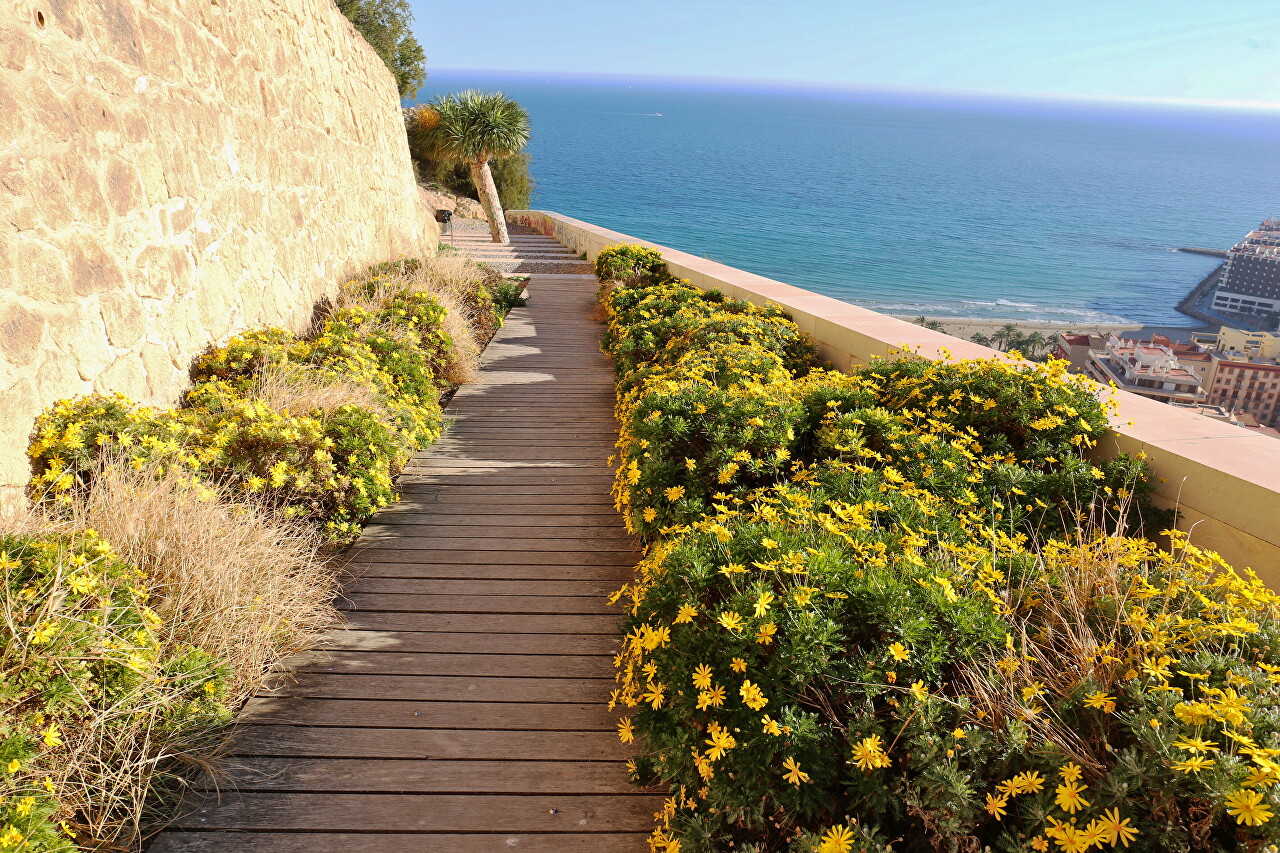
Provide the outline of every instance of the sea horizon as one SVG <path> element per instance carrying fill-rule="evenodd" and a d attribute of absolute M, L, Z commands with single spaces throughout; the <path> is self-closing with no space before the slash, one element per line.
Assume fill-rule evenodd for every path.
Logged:
<path fill-rule="evenodd" d="M 533 123 L 532 172 L 538 183 L 534 205 L 890 314 L 1037 324 L 1200 326 L 1174 306 L 1219 260 L 1176 251 L 1191 246 L 1226 249 L 1280 207 L 1280 180 L 1273 171 L 1275 144 L 1280 141 L 1280 112 L 1217 106 L 838 87 L 798 83 L 504 72 L 435 71 L 416 100 L 463 88 L 501 88 L 526 105 Z"/>

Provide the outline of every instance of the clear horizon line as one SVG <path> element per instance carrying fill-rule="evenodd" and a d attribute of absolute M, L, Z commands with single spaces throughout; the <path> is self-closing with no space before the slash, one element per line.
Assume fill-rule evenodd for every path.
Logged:
<path fill-rule="evenodd" d="M 1280 111 L 1280 100 L 1268 101 L 1241 99 L 1187 98 L 1163 96 L 1105 95 L 984 90 L 829 81 L 717 76 L 615 72 L 583 72 L 544 70 L 487 69 L 452 67 L 441 67 L 433 70 L 440 72 L 528 77 L 549 76 L 553 77 L 652 81 L 657 82 L 690 82 L 734 86 L 759 86 L 773 88 L 924 97 L 931 96 L 1019 101 L 1028 101 L 1182 107 L 1263 112 Z"/>

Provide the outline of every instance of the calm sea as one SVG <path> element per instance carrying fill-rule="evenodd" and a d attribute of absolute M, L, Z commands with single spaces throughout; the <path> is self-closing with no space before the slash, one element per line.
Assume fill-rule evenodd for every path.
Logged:
<path fill-rule="evenodd" d="M 1280 115 L 1199 109 L 945 99 L 797 90 L 750 90 L 706 85 L 434 72 L 420 98 L 467 87 L 503 89 L 526 105 L 533 123 L 532 164 L 538 185 L 536 205 L 888 313 L 1086 323 L 1128 321 L 1162 325 L 1195 325 L 1172 307 L 1218 261 L 1173 251 L 1180 246 L 1229 247 L 1267 215 L 1280 213 Z"/>

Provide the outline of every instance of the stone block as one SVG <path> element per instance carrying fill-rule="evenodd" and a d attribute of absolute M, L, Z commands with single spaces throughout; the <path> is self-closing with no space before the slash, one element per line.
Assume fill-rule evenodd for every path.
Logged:
<path fill-rule="evenodd" d="M 21 367 L 32 364 L 37 358 L 47 322 L 39 313 L 16 302 L 7 301 L 4 293 L 0 293 L 0 357 L 17 367 Z"/>

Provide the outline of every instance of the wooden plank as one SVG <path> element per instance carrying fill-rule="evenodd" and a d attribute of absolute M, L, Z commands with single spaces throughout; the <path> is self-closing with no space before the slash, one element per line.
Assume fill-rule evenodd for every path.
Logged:
<path fill-rule="evenodd" d="M 243 756 L 453 759 L 603 761 L 625 760 L 630 753 L 619 741 L 615 733 L 595 731 L 580 732 L 560 731 L 497 731 L 454 729 L 344 728 L 267 725 L 248 725 L 239 730 L 231 743 L 232 753 Z"/>
<path fill-rule="evenodd" d="M 448 676 L 476 676 L 544 678 L 613 678 L 612 658 L 606 655 L 567 656 L 563 655 L 440 653 L 426 652 L 344 650 L 340 651 L 309 651 L 292 656 L 285 662 L 293 671 L 307 673 Z"/>
<path fill-rule="evenodd" d="M 530 654 L 575 655 L 615 654 L 620 648 L 620 635 L 616 632 L 609 634 L 575 634 L 467 633 L 398 631 L 365 631 L 357 629 L 334 630 L 328 634 L 325 647 L 329 649 L 354 650 L 486 654 Z"/>
<path fill-rule="evenodd" d="M 346 674 L 303 672 L 293 676 L 296 680 L 282 685 L 268 695 L 297 698 L 302 697 L 368 699 L 455 698 L 461 701 L 494 702 L 539 702 L 547 704 L 605 702 L 615 681 L 612 677 L 582 678 L 544 677 L 446 676 L 392 675 L 372 673 Z"/>
<path fill-rule="evenodd" d="M 607 605 L 603 597 L 567 597 L 523 595 L 494 596 L 424 593 L 376 593 L 346 592 L 337 603 L 339 609 L 386 612 L 478 613 L 578 614 L 621 613 L 618 609 Z"/>
<path fill-rule="evenodd" d="M 582 579 L 604 582 L 616 587 L 635 578 L 631 562 L 610 566 L 594 565 L 550 565 L 468 564 L 467 563 L 389 562 L 348 563 L 343 567 L 346 574 L 353 579 L 378 578 L 439 581 L 444 580 L 561 581 L 570 582 Z"/>
<path fill-rule="evenodd" d="M 425 581 L 418 579 L 363 577 L 351 579 L 345 587 L 345 592 L 380 593 L 409 593 L 458 594 L 478 596 L 533 596 L 550 595 L 554 596 L 604 598 L 619 588 L 620 583 L 610 580 L 514 580 L 440 579 Z"/>
<path fill-rule="evenodd" d="M 571 830 L 593 832 L 642 831 L 652 826 L 653 812 L 661 807 L 661 798 L 644 794 L 531 796 L 426 794 L 418 795 L 377 794 L 240 792 L 224 794 L 220 802 L 211 794 L 175 822 L 181 828 L 195 826 L 203 830 L 234 829 L 253 831 L 298 829 L 328 831 L 344 831 L 374 825 L 384 832 L 551 832 Z"/>
<path fill-rule="evenodd" d="M 542 535 L 535 535 L 535 529 L 518 533 L 518 541 L 513 541 L 513 534 L 496 529 L 472 528 L 455 528 L 447 535 L 418 535 L 413 533 L 397 534 L 391 530 L 362 537 L 361 544 L 370 547 L 393 545 L 402 550 L 428 550 L 451 551 L 466 549 L 474 553 L 520 551 L 547 553 L 591 552 L 606 551 L 638 554 L 625 534 L 603 533 L 597 538 L 566 538 L 559 530 L 549 529 Z"/>
<path fill-rule="evenodd" d="M 615 733 L 618 718 L 625 709 L 607 710 L 605 704 L 486 703 L 478 702 L 312 698 L 305 701 L 276 697 L 254 697 L 245 707 L 243 719 L 244 724 L 342 727 L 347 728 L 383 728 L 509 731 L 595 731 Z"/>
<path fill-rule="evenodd" d="M 351 611 L 344 614 L 346 624 L 353 628 L 365 630 L 461 633 L 596 634 L 616 635 L 621 615 L 479 614 L 390 613 Z"/>
<path fill-rule="evenodd" d="M 543 834 L 506 833 L 431 834 L 417 833 L 328 833 L 276 832 L 256 833 L 236 831 L 218 832 L 170 831 L 149 848 L 148 853 L 214 853 L 219 850 L 246 853 L 497 853 L 510 849 L 531 853 L 643 853 L 648 850 L 647 833 Z"/>
<path fill-rule="evenodd" d="M 512 761 L 466 761 L 335 759 L 282 759 L 274 756 L 238 760 L 229 766 L 220 789 L 310 793 L 360 792 L 365 793 L 597 794 L 633 794 L 639 791 L 627 781 L 627 772 L 622 762 Z M 200 789 L 213 790 L 207 783 Z"/>
<path fill-rule="evenodd" d="M 517 573 L 536 566 L 615 566 L 634 567 L 638 561 L 638 552 L 633 550 L 611 550 L 561 551 L 517 550 L 500 552 L 500 558 L 493 552 L 480 552 L 471 548 L 447 546 L 437 543 L 429 549 L 435 553 L 420 556 L 417 552 L 427 547 L 427 543 L 420 542 L 413 546 L 399 545 L 391 547 L 384 543 L 369 546 L 355 545 L 347 555 L 348 562 L 371 563 L 395 563 L 416 562 L 463 566 L 470 564 L 505 565 Z M 499 577 L 517 577 L 540 576 L 536 574 L 507 574 Z M 466 575 L 450 575 L 458 578 Z"/>

